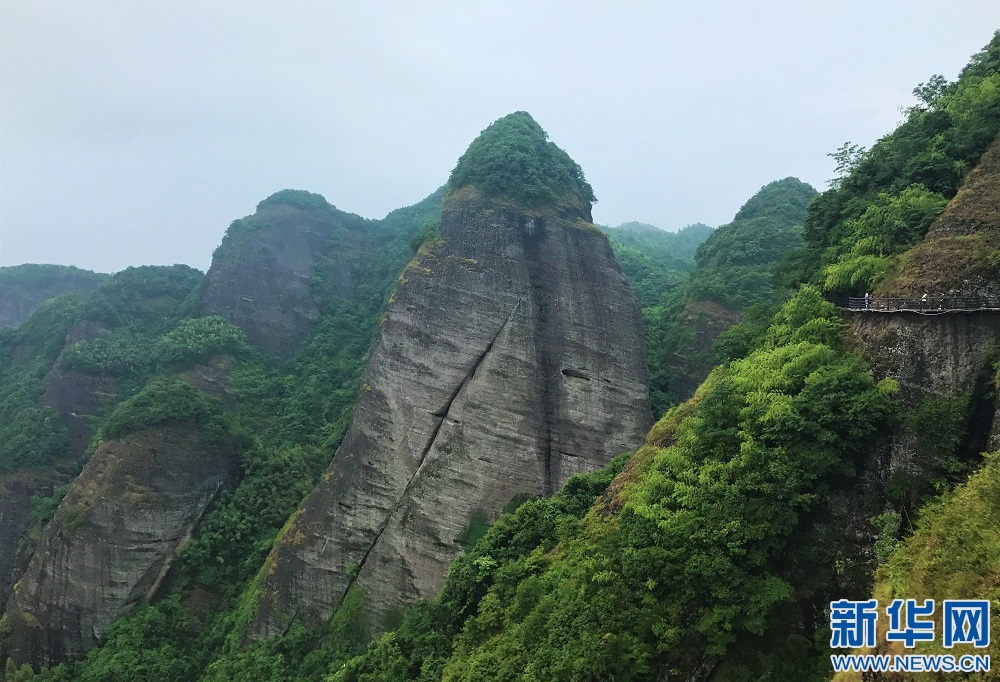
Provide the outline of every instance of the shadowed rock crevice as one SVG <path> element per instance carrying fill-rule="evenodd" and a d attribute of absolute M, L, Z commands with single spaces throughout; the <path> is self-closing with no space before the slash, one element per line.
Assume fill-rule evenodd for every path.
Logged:
<path fill-rule="evenodd" d="M 392 509 L 386 521 L 378 531 L 369 549 L 364 554 L 358 564 L 359 568 L 363 569 L 371 552 L 375 547 L 387 527 L 398 511 L 401 505 L 407 498 L 411 488 L 427 462 L 427 457 L 434 445 L 442 426 L 447 418 L 456 399 L 475 377 L 477 372 L 490 353 L 496 341 L 508 326 L 523 302 L 519 300 L 506 320 L 487 345 L 449 399 L 445 406 L 432 415 L 439 420 L 427 444 L 421 453 L 419 466 L 407 482 L 399 501 Z M 351 578 L 341 599 L 346 598 L 347 593 L 356 581 L 356 575 Z M 324 545 L 324 552 L 328 545 L 328 541 Z"/>
<path fill-rule="evenodd" d="M 43 532 L 36 551 L 8 603 L 3 617 L 9 622 L 8 653 L 15 662 L 44 667 L 81 657 L 98 642 L 111 624 L 137 602 L 154 595 L 170 570 L 170 565 L 213 500 L 233 477 L 237 463 L 232 447 L 207 443 L 195 426 L 159 426 L 104 442 L 91 458 Z"/>
<path fill-rule="evenodd" d="M 366 613 L 377 631 L 388 612 L 437 593 L 470 519 L 478 513 L 493 520 L 510 498 L 551 494 L 572 474 L 600 467 L 613 456 L 640 445 L 651 421 L 640 311 L 605 237 L 583 218 L 534 213 L 480 199 L 473 190 L 447 201 L 440 225 L 441 242 L 422 248 L 401 276 L 371 360 L 351 426 L 326 475 L 271 552 L 262 582 L 260 606 L 247 634 L 249 640 L 278 636 L 293 617 L 310 626 L 327 621 L 353 585 L 364 591 Z M 562 372 L 565 368 L 586 368 L 591 382 Z"/>

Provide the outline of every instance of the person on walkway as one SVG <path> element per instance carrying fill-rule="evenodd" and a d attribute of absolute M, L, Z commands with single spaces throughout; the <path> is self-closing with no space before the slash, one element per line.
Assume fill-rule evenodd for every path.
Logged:
<path fill-rule="evenodd" d="M 921 297 L 921 301 L 924 307 L 926 308 L 928 304 L 928 295 L 925 291 Z"/>
<path fill-rule="evenodd" d="M 870 293 L 866 292 L 864 296 L 864 306 L 866 310 L 869 309 L 870 301 Z"/>

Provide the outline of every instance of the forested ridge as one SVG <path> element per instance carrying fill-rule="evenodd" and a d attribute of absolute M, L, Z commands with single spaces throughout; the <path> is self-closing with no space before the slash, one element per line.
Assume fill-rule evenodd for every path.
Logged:
<path fill-rule="evenodd" d="M 448 185 L 418 204 L 373 222 L 341 212 L 313 193 L 285 190 L 261 202 L 255 215 L 234 222 L 215 256 L 229 259 L 260 230 L 273 229 L 268 210 L 298 210 L 323 227 L 325 274 L 349 251 L 358 263 L 353 297 L 334 295 L 326 274 L 309 282 L 321 312 L 291 358 L 281 362 L 257 349 L 237 326 L 203 311 L 204 274 L 185 266 L 129 268 L 85 293 L 52 298 L 16 329 L 0 330 L 0 476 L 58 466 L 78 469 L 101 442 L 161 424 L 195 424 L 205 439 L 232 447 L 239 455 L 239 476 L 218 498 L 180 554 L 163 590 L 116 622 L 84 660 L 37 671 L 7 661 L 0 680 L 325 680 L 339 682 L 414 680 L 830 680 L 828 606 L 832 598 L 998 598 L 997 453 L 984 457 L 974 446 L 1000 395 L 1000 357 L 993 346 L 969 391 L 912 393 L 875 364 L 852 322 L 826 298 L 896 287 L 926 234 L 1000 132 L 1000 31 L 952 83 L 937 75 L 914 89 L 918 100 L 898 127 L 866 150 L 848 143 L 834 153 L 840 177 L 822 194 L 793 177 L 769 183 L 715 231 L 699 223 L 671 234 L 637 223 L 604 230 L 643 310 L 656 423 L 640 450 L 619 455 L 601 470 L 578 474 L 550 498 L 513 500 L 495 523 L 471 523 L 439 596 L 396 613 L 388 630 L 364 617 L 365 594 L 355 586 L 327 624 L 309 629 L 293 618 L 281 636 L 251 643 L 246 637 L 268 552 L 302 499 L 314 487 L 348 428 L 372 344 L 400 273 L 414 253 L 434 249 L 442 199 L 466 185 L 504 205 L 589 207 L 595 196 L 579 168 L 524 111 L 508 115 L 485 130 L 458 162 Z M 103 378 L 111 395 L 89 420 L 94 440 L 78 461 L 65 462 L 70 435 L 56 408 L 46 402 L 55 372 Z M 33 499 L 32 538 L 51 520 L 67 487 Z M 884 472 L 895 433 L 913 433 L 915 460 Z M 223 377 L 224 390 L 212 392 L 198 386 L 197 373 Z"/>

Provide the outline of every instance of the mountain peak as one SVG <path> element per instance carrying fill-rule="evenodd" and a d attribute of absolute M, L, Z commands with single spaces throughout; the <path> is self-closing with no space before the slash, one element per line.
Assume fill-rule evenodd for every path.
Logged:
<path fill-rule="evenodd" d="M 472 185 L 487 198 L 507 200 L 535 208 L 551 204 L 568 202 L 588 209 L 596 200 L 580 166 L 563 150 L 548 139 L 548 135 L 528 112 L 518 111 L 502 117 L 483 130 L 460 158 L 449 179 L 449 193 Z"/>

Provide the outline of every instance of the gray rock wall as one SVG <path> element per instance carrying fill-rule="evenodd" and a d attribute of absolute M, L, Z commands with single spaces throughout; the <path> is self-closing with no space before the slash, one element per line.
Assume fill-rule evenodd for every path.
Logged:
<path fill-rule="evenodd" d="M 242 329 L 251 343 L 278 360 L 287 360 L 309 333 L 320 313 L 313 278 L 323 272 L 331 294 L 345 299 L 353 297 L 353 282 L 350 261 L 344 254 L 333 254 L 328 263 L 324 259 L 331 248 L 331 236 L 337 227 L 333 212 L 316 213 L 282 205 L 266 207 L 249 219 L 257 229 L 251 238 L 224 243 L 206 276 L 203 304 L 205 315 L 218 315 Z"/>
<path fill-rule="evenodd" d="M 492 521 L 514 496 L 552 494 L 570 475 L 602 466 L 613 456 L 640 446 L 651 423 L 640 311 L 605 238 L 588 221 L 532 215 L 474 200 L 447 203 L 440 229 L 443 242 L 424 246 L 402 275 L 367 371 L 351 428 L 320 485 L 306 500 L 267 561 L 260 608 L 248 636 L 263 639 L 280 634 L 292 617 L 314 626 L 331 617 L 353 584 L 364 590 L 367 610 L 377 630 L 390 610 L 437 593 L 471 519 L 479 512 Z"/>
<path fill-rule="evenodd" d="M 906 420 L 892 428 L 864 461 L 856 489 L 848 495 L 837 495 L 830 503 L 830 513 L 837 518 L 846 535 L 854 539 L 860 560 L 869 562 L 873 570 L 875 561 L 872 549 L 878 533 L 869 520 L 890 509 L 911 513 L 918 501 L 912 497 L 916 491 L 925 490 L 931 480 L 946 474 L 941 456 L 952 454 L 971 459 L 973 466 L 980 452 L 1000 448 L 1000 414 L 994 392 L 984 383 L 994 380 L 1000 332 L 1000 313 L 981 312 L 929 316 L 912 313 L 853 313 L 848 320 L 859 349 L 870 363 L 876 378 L 892 377 L 900 383 L 898 398 L 904 413 L 909 413 L 928 398 L 956 398 L 969 400 L 964 439 L 958 453 L 941 453 L 934 446 L 940 437 L 934 424 L 914 424 Z M 860 592 L 856 598 L 865 598 L 866 592 Z M 859 583 L 858 589 L 869 587 Z"/>
<path fill-rule="evenodd" d="M 55 467 L 44 470 L 21 470 L 0 476 L 0 613 L 2 613 L 12 589 L 26 566 L 34 538 L 28 536 L 31 525 L 32 499 L 33 495 L 50 496 L 55 487 L 70 480 L 73 471 Z"/>
<path fill-rule="evenodd" d="M 151 596 L 202 514 L 233 473 L 236 458 L 228 448 L 207 445 L 193 427 L 165 426 L 147 429 L 101 445 L 60 505 L 53 520 L 46 527 L 24 575 L 16 586 L 3 617 L 11 631 L 3 646 L 15 662 L 49 666 L 83 656 L 95 644 L 113 622 L 140 599 Z"/>
<path fill-rule="evenodd" d="M 94 421 L 105 402 L 114 396 L 118 384 L 114 378 L 93 376 L 61 368 L 62 352 L 45 378 L 42 404 L 55 409 L 69 436 L 69 448 L 61 459 L 52 466 L 18 471 L 0 477 L 0 614 L 4 608 L 11 589 L 26 566 L 35 538 L 27 535 L 31 527 L 32 497 L 36 495 L 49 496 L 55 487 L 69 481 L 78 471 L 78 461 L 84 454 L 94 433 Z M 71 327 L 64 342 L 64 351 L 75 343 L 96 338 L 104 327 L 93 322 L 79 321 Z"/>

